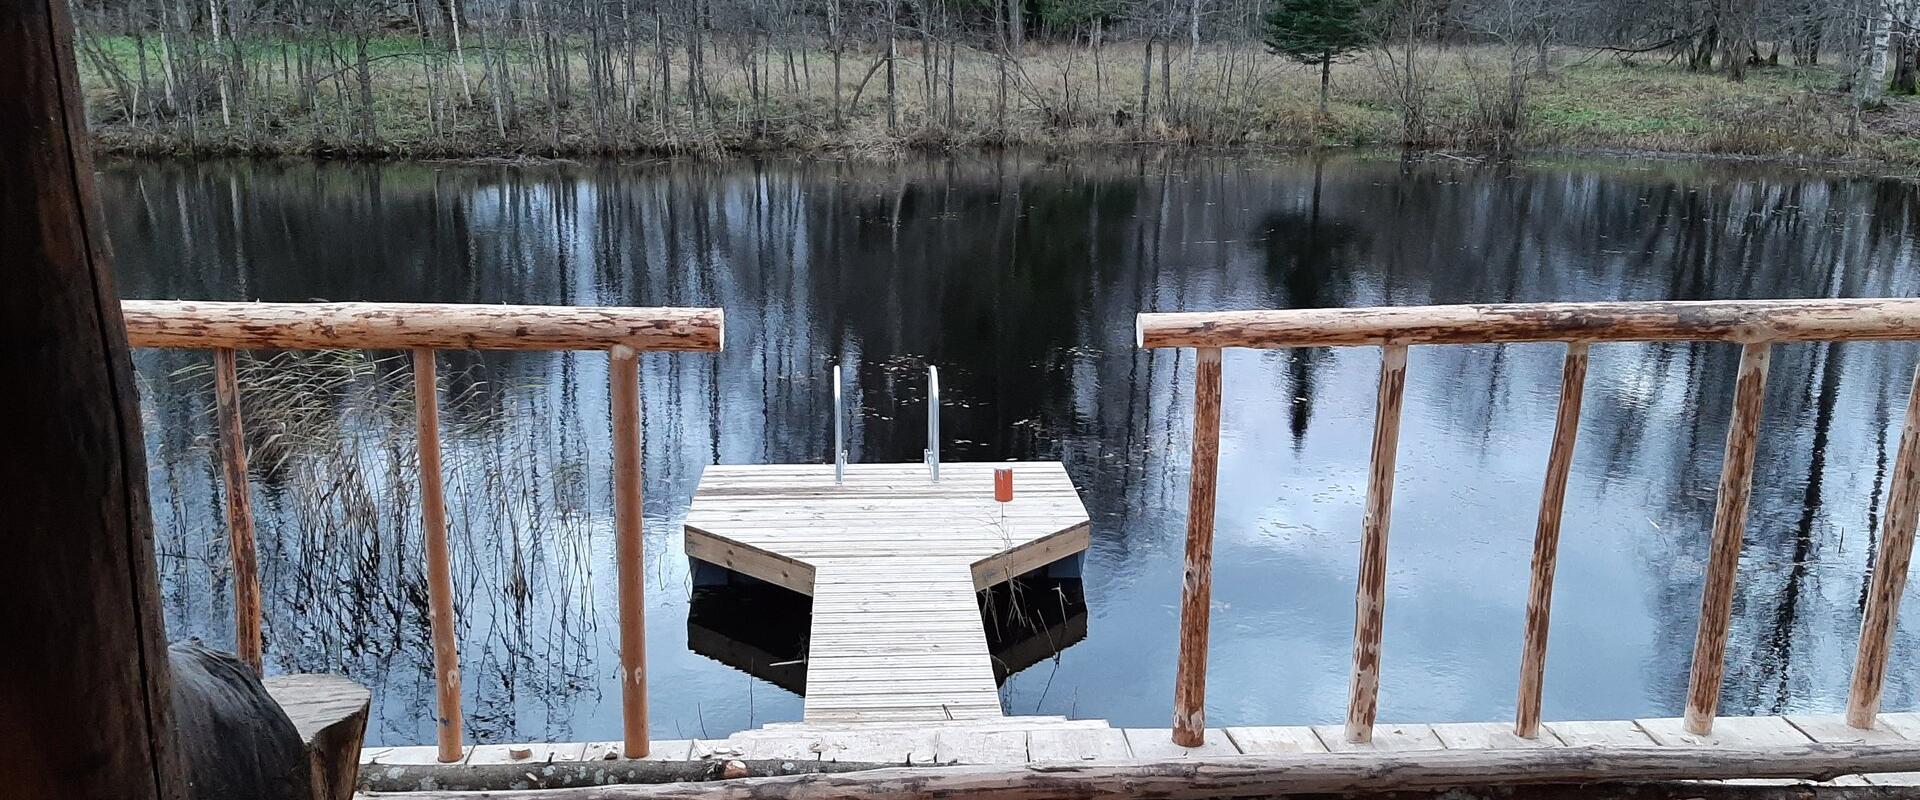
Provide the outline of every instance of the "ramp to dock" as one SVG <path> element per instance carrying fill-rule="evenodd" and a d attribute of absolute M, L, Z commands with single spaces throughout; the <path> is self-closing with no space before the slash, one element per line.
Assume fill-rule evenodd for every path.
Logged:
<path fill-rule="evenodd" d="M 833 465 L 712 466 L 704 472 L 685 523 L 687 555 L 814 597 L 807 663 L 805 722 L 839 724 L 994 719 L 1002 713 L 976 592 L 1086 550 L 1090 519 L 1060 462 L 943 463 L 937 483 L 920 464 L 852 464 L 838 483 Z M 994 500 L 994 469 L 1011 467 L 1015 476 L 1014 498 L 1005 504 Z"/>

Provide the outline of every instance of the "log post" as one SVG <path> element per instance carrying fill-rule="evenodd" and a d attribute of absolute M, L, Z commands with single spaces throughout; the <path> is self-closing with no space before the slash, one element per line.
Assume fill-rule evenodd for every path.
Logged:
<path fill-rule="evenodd" d="M 1383 346 L 1363 530 L 1357 593 L 1352 675 L 1345 731 L 1347 742 L 1360 743 L 1369 742 L 1377 711 L 1381 643 L 1383 628 L 1386 585 L 1387 546 L 1401 409 L 1404 393 L 1408 349 L 1406 345 Z"/>
<path fill-rule="evenodd" d="M 1920 367 L 1916 367 L 1895 465 L 1886 516 L 1869 585 L 1847 709 L 1847 723 L 1856 728 L 1871 729 L 1878 711 L 1899 607 L 1913 549 L 1916 524 L 1916 511 L 1920 509 Z"/>
<path fill-rule="evenodd" d="M 240 409 L 236 350 L 217 347 L 214 351 L 214 384 L 219 432 L 219 443 L 225 481 L 226 507 L 232 572 L 236 654 L 258 675 L 263 673 L 263 652 L 261 594 L 248 475 L 247 455 Z"/>
<path fill-rule="evenodd" d="M 1541 714 L 1543 679 L 1558 542 L 1568 478 L 1574 452 L 1588 361 L 1589 344 L 1577 341 L 1568 343 L 1563 364 L 1561 386 L 1554 430 L 1536 528 L 1519 685 L 1515 731 L 1516 735 L 1529 739 L 1537 738 Z"/>
<path fill-rule="evenodd" d="M 0 752 L 0 794 L 12 800 L 87 798 L 171 800 L 187 793 L 173 741 L 169 670 L 153 549 L 144 446 L 126 337 L 94 190 L 68 6 L 64 0 L 3 0 L 0 17 L 0 190 L 0 253 L 4 253 L 6 285 L 0 296 L 0 370 L 14 388 L 0 397 L 9 430 L 0 454 L 0 479 L 7 501 L 3 532 L 9 572 L 0 589 Z"/>
<path fill-rule="evenodd" d="M 423 541 L 427 572 L 437 709 L 436 718 L 438 757 L 441 762 L 459 761 L 463 754 L 461 703 L 454 602 L 444 504 L 438 424 L 437 380 L 434 349 L 413 349 L 412 354 L 417 418 Z"/>
<path fill-rule="evenodd" d="M 1749 498 L 1759 419 L 1763 408 L 1771 345 L 1763 341 L 1744 345 L 1738 369 L 1733 409 L 1728 429 L 1704 590 L 1692 661 L 1684 724 L 1689 733 L 1702 736 L 1711 732 L 1720 693 L 1735 584 Z"/>
<path fill-rule="evenodd" d="M 645 661 L 644 587 L 643 446 L 640 416 L 637 352 L 625 345 L 610 348 L 610 387 L 616 528 L 616 550 L 619 617 L 624 753 L 628 758 L 645 758 L 650 750 Z"/>
<path fill-rule="evenodd" d="M 1221 351 L 1217 348 L 1196 349 L 1195 417 L 1192 434 L 1190 496 L 1183 573 L 1182 608 L 1172 733 L 1173 742 L 1185 747 L 1198 747 L 1204 742 L 1206 668 L 1208 657 L 1212 555 L 1215 521 L 1215 503 L 1222 394 L 1222 372 Z"/>

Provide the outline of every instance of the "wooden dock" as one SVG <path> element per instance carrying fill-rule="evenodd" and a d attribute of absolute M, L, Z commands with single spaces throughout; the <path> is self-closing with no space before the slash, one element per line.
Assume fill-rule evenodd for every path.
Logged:
<path fill-rule="evenodd" d="M 686 552 L 691 557 L 813 596 L 803 716 L 810 725 L 995 719 L 1003 715 L 976 592 L 1082 552 L 1088 545 L 1089 517 L 1060 462 L 945 463 L 936 482 L 920 464 L 848 464 L 842 482 L 836 482 L 834 465 L 713 466 L 704 472 L 685 523 Z M 994 470 L 1013 469 L 1016 490 L 1010 503 L 994 500 Z"/>

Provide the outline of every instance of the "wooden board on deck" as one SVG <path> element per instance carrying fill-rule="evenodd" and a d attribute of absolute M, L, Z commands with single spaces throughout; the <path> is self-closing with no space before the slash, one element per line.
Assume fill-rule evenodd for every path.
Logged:
<path fill-rule="evenodd" d="M 1313 729 L 1331 753 L 1351 752 L 1435 750 L 1446 748 L 1429 724 L 1380 724 L 1375 726 L 1371 741 L 1363 743 L 1353 743 L 1346 741 L 1344 727 L 1337 725 L 1314 726 Z"/>

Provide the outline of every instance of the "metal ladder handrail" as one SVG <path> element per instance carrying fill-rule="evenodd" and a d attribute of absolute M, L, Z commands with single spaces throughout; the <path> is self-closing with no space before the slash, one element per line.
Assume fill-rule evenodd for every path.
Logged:
<path fill-rule="evenodd" d="M 923 463 L 929 468 L 931 480 L 938 483 L 940 472 L 940 450 L 939 435 L 940 393 L 937 367 L 928 365 L 928 392 L 929 402 L 927 422 L 927 446 L 923 450 Z M 847 451 L 845 445 L 845 413 L 841 366 L 835 365 L 832 371 L 833 412 L 833 447 L 836 484 L 843 484 L 847 459 Z"/>
<path fill-rule="evenodd" d="M 841 367 L 835 364 L 832 373 L 833 409 L 834 416 L 833 429 L 833 447 L 835 462 L 835 484 L 843 483 L 847 457 L 844 442 L 844 418 Z"/>
<path fill-rule="evenodd" d="M 927 446 L 923 452 L 923 461 L 930 469 L 931 481 L 939 482 L 940 470 L 939 430 L 940 396 L 937 368 L 929 364 L 928 369 L 929 390 L 929 404 L 927 422 Z"/>

